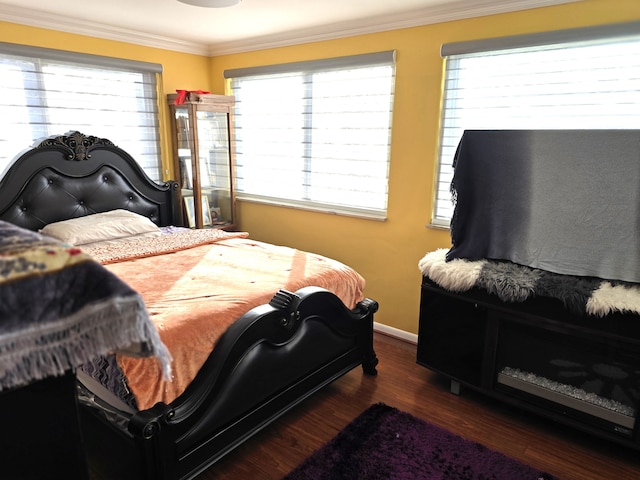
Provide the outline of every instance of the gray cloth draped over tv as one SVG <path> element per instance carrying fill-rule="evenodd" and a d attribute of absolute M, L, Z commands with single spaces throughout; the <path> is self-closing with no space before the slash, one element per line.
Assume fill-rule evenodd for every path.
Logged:
<path fill-rule="evenodd" d="M 556 273 L 640 283 L 640 130 L 468 130 L 462 136 L 454 162 L 454 175 L 451 187 L 456 205 L 451 224 L 452 247 L 447 254 L 447 260 L 459 258 L 477 260 L 482 258 L 504 260 Z"/>

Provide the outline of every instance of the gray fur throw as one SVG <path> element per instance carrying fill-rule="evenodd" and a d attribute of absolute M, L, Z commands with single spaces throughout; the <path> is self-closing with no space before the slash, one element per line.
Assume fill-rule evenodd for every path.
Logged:
<path fill-rule="evenodd" d="M 419 268 L 422 274 L 444 289 L 455 292 L 463 292 L 476 287 L 495 295 L 504 302 L 521 302 L 532 297 L 550 297 L 562 301 L 565 307 L 573 313 L 603 316 L 616 312 L 640 314 L 640 284 L 605 280 L 593 277 L 582 277 L 558 274 L 513 263 L 508 261 L 486 260 L 471 261 L 463 259 L 446 260 L 447 249 L 439 249 L 428 253 L 419 261 Z"/>

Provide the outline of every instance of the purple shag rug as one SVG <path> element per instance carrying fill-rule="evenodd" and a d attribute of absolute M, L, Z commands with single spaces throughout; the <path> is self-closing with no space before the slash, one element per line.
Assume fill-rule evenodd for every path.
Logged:
<path fill-rule="evenodd" d="M 385 404 L 379 403 L 370 407 L 342 430 L 339 434 L 302 463 L 286 476 L 284 480 L 381 480 L 385 479 L 402 480 L 557 480 L 555 477 L 528 466 L 475 442 L 464 439 L 445 430 Z"/>

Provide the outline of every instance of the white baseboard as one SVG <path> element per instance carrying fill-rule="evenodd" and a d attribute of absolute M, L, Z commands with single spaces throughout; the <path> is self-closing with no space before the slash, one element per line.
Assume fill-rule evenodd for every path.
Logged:
<path fill-rule="evenodd" d="M 408 342 L 413 344 L 417 344 L 417 335 L 392 327 L 375 322 L 374 323 L 374 331 L 378 332 L 400 339 Z"/>

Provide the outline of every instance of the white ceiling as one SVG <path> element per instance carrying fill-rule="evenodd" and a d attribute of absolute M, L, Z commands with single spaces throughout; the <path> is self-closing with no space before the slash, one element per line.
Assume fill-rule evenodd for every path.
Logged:
<path fill-rule="evenodd" d="M 246 51 L 435 23 L 452 20 L 541 7 L 580 0 L 243 0 L 239 5 L 220 9 L 210 9 L 183 4 L 173 0 L 0 0 L 0 20 L 34 26 L 186 52 L 213 55 Z"/>

